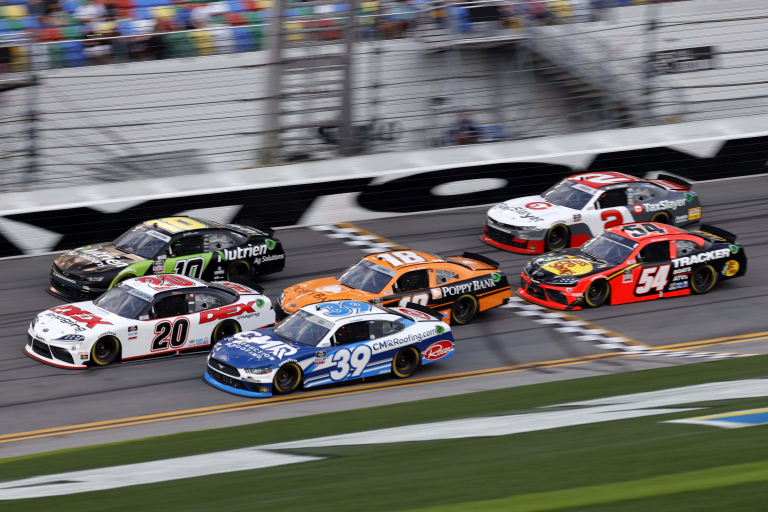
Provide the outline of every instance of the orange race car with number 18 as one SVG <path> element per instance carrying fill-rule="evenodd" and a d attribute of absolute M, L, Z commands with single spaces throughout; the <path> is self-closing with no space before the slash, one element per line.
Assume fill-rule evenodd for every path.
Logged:
<path fill-rule="evenodd" d="M 423 252 L 406 250 L 378 253 L 367 256 L 338 276 L 311 280 L 286 288 L 274 308 L 279 319 L 309 304 L 346 299 L 369 301 L 391 307 L 396 306 L 405 307 L 410 301 L 440 311 L 446 323 L 467 324 L 477 313 L 508 303 L 511 291 L 506 275 L 498 269 L 498 263 L 484 256 L 466 252 L 462 257 L 444 258 Z"/>

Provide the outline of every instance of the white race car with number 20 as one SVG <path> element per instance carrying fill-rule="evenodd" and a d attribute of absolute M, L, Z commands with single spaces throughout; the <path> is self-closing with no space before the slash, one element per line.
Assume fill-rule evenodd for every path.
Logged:
<path fill-rule="evenodd" d="M 274 323 L 275 317 L 271 301 L 258 291 L 242 285 L 228 282 L 211 283 L 185 276 L 170 274 L 129 279 L 92 301 L 64 305 L 39 313 L 29 326 L 26 354 L 39 361 L 59 367 L 85 370 L 89 365 L 104 366 L 117 362 L 142 358 L 173 355 L 194 350 L 208 350 L 219 341 L 238 332 L 260 328 Z"/>

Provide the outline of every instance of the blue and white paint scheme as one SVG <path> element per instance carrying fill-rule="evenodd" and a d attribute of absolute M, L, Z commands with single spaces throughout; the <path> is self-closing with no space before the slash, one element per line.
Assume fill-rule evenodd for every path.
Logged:
<path fill-rule="evenodd" d="M 357 300 L 343 300 L 305 306 L 275 326 L 237 334 L 220 341 L 210 353 L 204 381 L 219 389 L 243 397 L 270 397 L 273 393 L 273 384 L 281 366 L 289 364 L 297 365 L 301 370 L 301 382 L 305 389 L 342 381 L 355 380 L 393 372 L 393 360 L 405 347 L 413 347 L 418 353 L 419 363 L 423 365 L 452 357 L 454 353 L 454 339 L 449 326 L 433 313 L 404 307 L 389 308 Z"/>

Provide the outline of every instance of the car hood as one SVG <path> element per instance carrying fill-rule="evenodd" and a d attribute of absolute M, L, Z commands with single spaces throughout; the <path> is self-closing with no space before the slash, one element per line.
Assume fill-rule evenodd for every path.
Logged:
<path fill-rule="evenodd" d="M 146 261 L 142 257 L 124 252 L 115 247 L 113 243 L 106 243 L 87 246 L 70 251 L 59 256 L 55 261 L 55 265 L 63 272 L 80 276 L 85 275 L 93 275 L 116 274 L 123 268 L 140 261 Z"/>
<path fill-rule="evenodd" d="M 314 347 L 288 341 L 276 335 L 270 327 L 258 330 L 240 333 L 225 339 L 216 344 L 210 356 L 238 368 L 263 368 L 276 367 L 285 362 L 294 362 L 321 349 Z"/>
<path fill-rule="evenodd" d="M 578 210 L 564 207 L 548 202 L 540 195 L 512 199 L 499 204 L 493 207 L 488 211 L 488 215 L 492 220 L 512 226 L 526 227 L 535 226 L 535 229 L 546 229 L 559 222 L 572 222 L 575 214 L 579 214 Z"/>
<path fill-rule="evenodd" d="M 77 334 L 89 339 L 100 336 L 106 333 L 115 333 L 119 323 L 125 322 L 123 318 L 99 309 L 91 302 L 82 302 L 60 306 L 44 311 L 38 315 L 38 320 L 34 328 L 35 335 L 41 339 L 48 341 L 55 341 L 68 334 Z"/>
<path fill-rule="evenodd" d="M 617 266 L 613 263 L 600 261 L 587 257 L 578 249 L 567 249 L 560 251 L 556 251 L 544 254 L 531 260 L 525 267 L 526 274 L 537 282 L 546 283 L 559 277 L 581 279 Z"/>
<path fill-rule="evenodd" d="M 303 282 L 285 289 L 284 292 L 284 298 L 281 303 L 284 310 L 292 312 L 301 307 L 315 303 L 347 299 L 367 301 L 378 296 L 361 290 L 347 287 L 343 285 L 334 277 L 329 277 Z"/>

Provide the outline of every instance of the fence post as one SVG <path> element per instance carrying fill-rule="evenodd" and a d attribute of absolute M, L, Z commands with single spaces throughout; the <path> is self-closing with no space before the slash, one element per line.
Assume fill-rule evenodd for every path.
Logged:
<path fill-rule="evenodd" d="M 282 62 L 284 6 L 284 0 L 275 0 L 273 6 L 273 13 L 269 53 L 269 61 L 267 83 L 267 95 L 265 109 L 266 113 L 265 126 L 265 135 L 264 148 L 261 152 L 261 165 L 273 165 L 277 163 L 278 158 L 281 147 L 280 132 L 280 88 L 282 69 Z"/>
<path fill-rule="evenodd" d="M 340 150 L 342 155 L 349 156 L 353 153 L 358 141 L 353 140 L 352 88 L 352 64 L 355 47 L 355 41 L 357 29 L 357 0 L 350 0 L 347 26 L 345 59 L 343 85 L 343 92 L 341 110 L 340 137 Z"/>
<path fill-rule="evenodd" d="M 27 96 L 28 118 L 28 166 L 24 181 L 29 185 L 35 182 L 37 178 L 38 168 L 38 143 L 37 123 L 38 119 L 37 104 L 37 90 L 38 82 L 37 75 L 34 68 L 34 43 L 32 35 L 28 35 L 28 46 L 27 44 L 28 56 L 27 67 L 29 74 L 29 81 L 30 83 Z"/>

